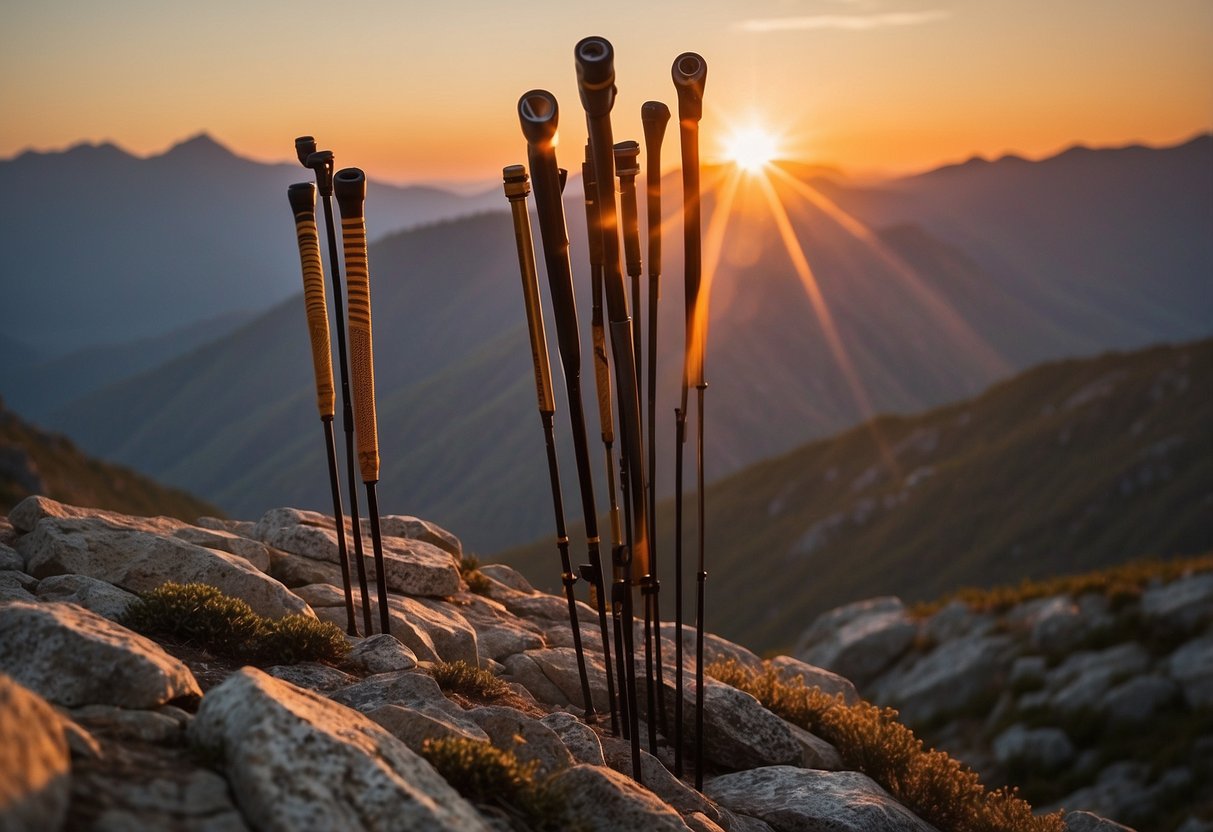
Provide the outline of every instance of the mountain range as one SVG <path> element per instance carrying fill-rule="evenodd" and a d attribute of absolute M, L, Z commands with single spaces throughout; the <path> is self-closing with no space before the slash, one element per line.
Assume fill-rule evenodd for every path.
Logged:
<path fill-rule="evenodd" d="M 746 468 L 707 488 L 707 607 L 713 629 L 758 651 L 790 649 L 808 619 L 831 608 L 874 595 L 896 595 L 908 601 L 924 601 L 964 587 L 985 587 L 1090 570 L 1138 558 L 1205 553 L 1213 547 L 1213 401 L 1201 386 L 1213 375 L 1213 338 L 1196 342 L 1045 364 L 997 384 L 979 396 L 912 416 L 885 416 Z M 542 587 L 560 586 L 551 534 L 547 538 L 499 556 Z M 672 591 L 673 507 L 668 499 L 657 514 L 663 593 Z M 696 542 L 693 504 L 685 509 L 686 602 L 691 603 Z M 674 601 L 664 599 L 667 619 Z"/>
<path fill-rule="evenodd" d="M 1073 150 L 1036 163 L 1013 159 L 973 163 L 872 186 L 787 163 L 769 181 L 783 208 L 772 208 L 760 179 L 742 179 L 731 207 L 713 283 L 708 363 L 707 472 L 710 481 L 887 411 L 907 413 L 963 398 L 1036 362 L 1199 337 L 1213 330 L 1209 274 L 1213 273 L 1213 137 L 1202 136 L 1170 149 Z M 552 519 L 521 306 L 512 229 L 503 197 L 494 197 L 502 211 L 451 220 L 384 237 L 370 247 L 383 471 L 380 504 L 459 528 L 469 547 L 491 552 L 547 533 Z M 155 368 L 70 401 L 42 420 L 103 457 L 120 460 L 247 517 L 281 503 L 323 509 L 328 500 L 301 298 L 295 295 L 226 335 Z M 681 358 L 681 267 L 675 175 L 664 177 L 667 235 L 660 331 L 659 458 L 669 461 Z M 577 194 L 568 193 L 566 206 L 582 315 L 589 313 L 583 214 Z M 704 170 L 706 239 L 711 241 L 727 170 Z M 273 234 L 284 260 L 296 257 L 287 228 Z M 663 461 L 657 482 L 659 493 L 670 493 L 671 465 Z M 574 483 L 571 450 L 561 441 L 567 489 Z"/>

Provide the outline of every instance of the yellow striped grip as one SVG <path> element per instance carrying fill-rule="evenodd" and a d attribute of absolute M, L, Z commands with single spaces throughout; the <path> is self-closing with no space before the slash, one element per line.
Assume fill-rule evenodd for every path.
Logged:
<path fill-rule="evenodd" d="M 379 478 L 379 454 L 375 404 L 371 312 L 367 244 L 364 211 L 366 180 L 364 173 L 358 168 L 346 168 L 337 172 L 334 178 L 334 193 L 340 207 L 347 294 L 349 358 L 353 387 L 353 407 L 360 471 L 364 483 L 376 483 Z"/>
<path fill-rule="evenodd" d="M 318 411 L 322 418 L 334 416 L 335 394 L 331 354 L 331 347 L 324 276 L 315 211 L 315 185 L 310 182 L 291 186 L 288 192 L 294 214 L 302 272 L 305 306 L 312 352 Z"/>
<path fill-rule="evenodd" d="M 367 247 L 365 224 L 363 217 L 342 218 L 342 233 L 347 289 L 348 335 L 355 423 L 360 470 L 363 482 L 377 482 L 379 477 L 379 459 L 374 387 L 373 348 Z"/>
<path fill-rule="evenodd" d="M 610 443 L 614 441 L 611 393 L 611 377 L 606 348 L 605 331 L 601 322 L 591 323 L 596 387 L 602 437 L 604 442 Z"/>

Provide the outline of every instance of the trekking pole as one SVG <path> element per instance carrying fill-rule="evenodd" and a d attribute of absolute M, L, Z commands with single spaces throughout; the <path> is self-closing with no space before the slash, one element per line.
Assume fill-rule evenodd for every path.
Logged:
<path fill-rule="evenodd" d="M 705 584 L 707 576 L 705 569 L 704 436 L 704 392 L 707 386 L 704 372 L 707 320 L 707 305 L 701 294 L 701 237 L 699 163 L 699 125 L 702 115 L 702 101 L 707 69 L 705 60 L 696 53 L 686 52 L 676 57 L 671 68 L 679 102 L 680 143 L 684 192 L 684 232 L 687 316 L 687 362 L 682 394 L 682 440 L 685 440 L 685 419 L 687 388 L 693 382 L 697 391 L 697 454 L 698 558 L 696 628 L 696 705 L 695 709 L 696 755 L 696 788 L 702 790 L 703 776 L 703 652 Z"/>
<path fill-rule="evenodd" d="M 328 315 L 323 269 L 316 222 L 316 186 L 312 183 L 300 183 L 288 186 L 288 199 L 294 215 L 304 288 L 304 294 L 317 394 L 317 403 L 324 432 L 333 510 L 337 529 L 338 551 L 347 615 L 347 633 L 358 636 L 352 591 L 333 428 L 335 393 L 334 389 Z"/>
<path fill-rule="evenodd" d="M 574 50 L 581 103 L 586 114 L 597 192 L 604 261 L 604 287 L 609 317 L 623 451 L 629 473 L 628 501 L 631 517 L 623 583 L 612 590 L 622 596 L 625 640 L 629 652 L 627 664 L 628 701 L 632 725 L 631 744 L 634 780 L 641 781 L 641 766 L 638 734 L 632 625 L 633 620 L 631 584 L 642 582 L 650 573 L 647 506 L 644 475 L 643 437 L 641 428 L 635 355 L 632 340 L 632 321 L 628 312 L 627 296 L 619 260 L 619 229 L 614 194 L 613 138 L 610 117 L 616 93 L 612 46 L 605 38 L 589 37 L 579 41 Z"/>
<path fill-rule="evenodd" d="M 641 114 L 645 138 L 647 177 L 646 219 L 648 246 L 649 287 L 647 313 L 648 317 L 648 464 L 651 577 L 653 604 L 653 624 L 655 633 L 654 660 L 656 667 L 657 712 L 662 734 L 669 738 L 668 722 L 665 711 L 660 608 L 660 585 L 657 566 L 656 527 L 656 450 L 657 329 L 660 288 L 662 224 L 661 211 L 661 147 L 670 112 L 664 103 L 649 100 L 642 105 Z"/>
<path fill-rule="evenodd" d="M 314 137 L 303 136 L 295 139 L 296 152 L 302 165 L 314 171 L 318 191 L 322 201 L 325 220 L 337 337 L 345 440 L 347 483 L 350 505 L 351 530 L 354 546 L 354 559 L 361 594 L 365 634 L 370 635 L 372 631 L 370 598 L 365 571 L 365 559 L 362 545 L 354 449 L 354 424 L 350 390 L 343 291 L 332 209 L 334 162 L 332 151 L 317 151 Z M 345 535 L 344 526 L 338 526 L 338 535 Z"/>
<path fill-rule="evenodd" d="M 528 156 L 547 274 L 556 324 L 558 345 L 564 372 L 586 535 L 589 562 L 580 569 L 594 587 L 603 647 L 608 695 L 612 703 L 612 725 L 616 725 L 614 711 L 614 687 L 597 517 L 580 382 L 581 354 L 567 231 L 562 200 L 564 177 L 557 163 L 554 141 L 560 112 L 555 97 L 545 90 L 532 90 L 521 96 L 518 105 L 520 125 L 528 146 Z"/>
<path fill-rule="evenodd" d="M 334 176 L 334 189 L 342 217 L 342 246 L 345 257 L 348 299 L 350 347 L 359 465 L 367 496 L 377 583 L 381 633 L 390 634 L 386 580 L 376 488 L 380 467 L 374 386 L 373 348 L 368 259 L 364 208 L 366 181 L 363 171 L 356 168 L 344 168 Z"/>
<path fill-rule="evenodd" d="M 544 432 L 555 517 L 558 549 L 561 561 L 562 572 L 587 722 L 593 725 L 596 721 L 584 656 L 574 590 L 576 579 L 571 566 L 554 434 L 555 401 L 534 254 L 532 234 L 527 206 L 527 197 L 530 192 L 529 178 L 523 165 L 511 165 L 503 169 L 504 190 L 511 206 L 538 399 L 538 407 Z"/>

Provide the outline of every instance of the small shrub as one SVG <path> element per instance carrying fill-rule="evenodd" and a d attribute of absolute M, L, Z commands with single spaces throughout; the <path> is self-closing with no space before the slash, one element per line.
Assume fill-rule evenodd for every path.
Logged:
<path fill-rule="evenodd" d="M 487 597 L 490 593 L 492 583 L 490 579 L 479 571 L 480 562 L 475 556 L 463 555 L 460 562 L 460 570 L 461 576 L 468 586 L 470 592 Z"/>
<path fill-rule="evenodd" d="M 464 661 L 460 660 L 453 662 L 437 662 L 431 670 L 433 677 L 444 691 L 484 700 L 491 700 L 510 695 L 512 691 L 507 684 L 487 670 L 475 667 Z"/>
<path fill-rule="evenodd" d="M 465 798 L 475 803 L 496 807 L 504 811 L 515 828 L 545 830 L 558 828 L 559 803 L 546 787 L 544 782 L 536 778 L 537 761 L 521 763 L 512 752 L 498 748 L 487 742 L 460 738 L 425 739 L 421 754 L 448 783 Z"/>
<path fill-rule="evenodd" d="M 990 792 L 981 784 L 977 774 L 944 752 L 924 749 L 921 740 L 897 720 L 897 711 L 868 703 L 846 704 L 841 695 L 829 696 L 816 687 L 808 688 L 800 677 L 786 681 L 769 665 L 763 674 L 748 670 L 733 661 L 715 663 L 706 671 L 717 679 L 755 696 L 771 711 L 833 743 L 848 766 L 871 777 L 916 814 L 944 832 L 1062 832 L 1064 826 L 1060 812 L 1038 817 L 1033 815 L 1029 804 L 1019 798 L 1015 789 L 1001 788 Z"/>
<path fill-rule="evenodd" d="M 179 584 L 169 582 L 147 593 L 129 607 L 122 621 L 125 626 L 147 635 L 157 635 L 201 648 L 216 656 L 257 665 L 290 664 L 306 661 L 336 662 L 349 650 L 344 634 L 337 625 L 297 614 L 274 620 L 259 615 L 243 600 L 225 595 L 215 587 L 199 583 Z"/>

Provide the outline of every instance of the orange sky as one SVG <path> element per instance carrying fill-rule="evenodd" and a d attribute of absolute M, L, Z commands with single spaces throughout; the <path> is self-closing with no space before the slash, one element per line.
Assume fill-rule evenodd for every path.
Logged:
<path fill-rule="evenodd" d="M 362 166 L 373 177 L 396 181 L 495 181 L 503 165 L 522 160 L 525 151 L 514 109 L 519 94 L 532 87 L 550 88 L 561 101 L 564 144 L 579 158 L 585 128 L 574 84 L 572 45 L 585 34 L 602 34 L 616 46 L 618 81 L 616 138 L 639 137 L 639 106 L 649 97 L 675 103 L 668 67 L 677 52 L 698 50 L 709 63 L 703 138 L 707 157 L 730 126 L 754 118 L 785 134 L 788 155 L 858 171 L 919 169 L 974 154 L 1043 156 L 1071 144 L 1170 143 L 1213 128 L 1213 1 L 1191 0 L 751 0 L 747 2 L 532 2 L 358 3 L 355 12 L 311 0 L 260 2 L 251 11 L 234 2 L 50 0 L 7 10 L 0 38 L 0 157 L 28 148 L 55 149 L 83 140 L 111 140 L 139 154 L 153 153 L 203 129 L 245 156 L 268 160 L 291 160 L 295 134 L 312 133 L 337 152 L 338 163 Z"/>

